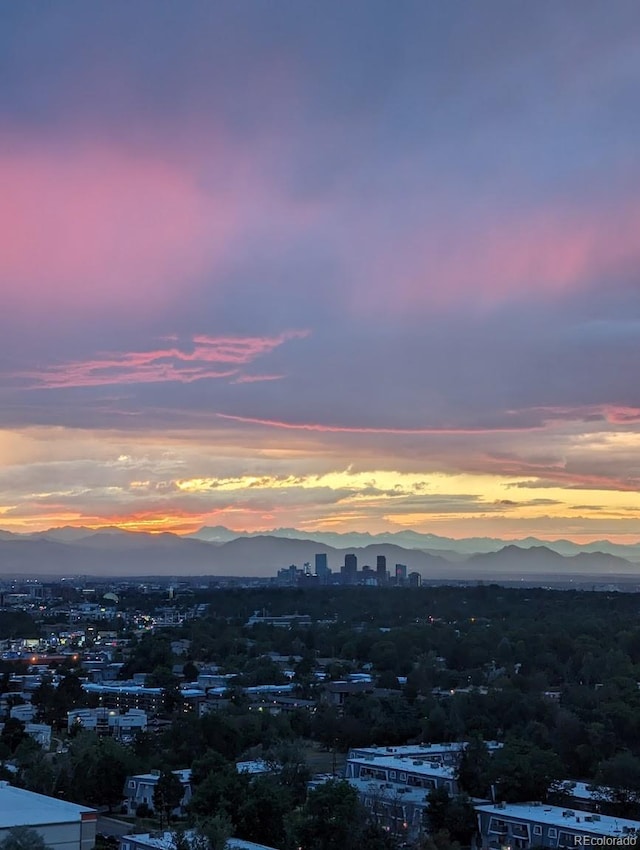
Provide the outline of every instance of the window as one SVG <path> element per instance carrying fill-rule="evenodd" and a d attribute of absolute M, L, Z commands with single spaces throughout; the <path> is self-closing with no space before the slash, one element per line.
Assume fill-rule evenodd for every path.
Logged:
<path fill-rule="evenodd" d="M 537 836 L 541 836 L 542 834 L 542 827 L 539 825 L 534 825 L 533 830 L 533 834 Z"/>
<path fill-rule="evenodd" d="M 529 830 L 527 825 L 522 823 L 512 823 L 512 834 L 517 837 L 522 838 L 529 838 Z"/>
<path fill-rule="evenodd" d="M 402 781 L 406 782 L 407 778 L 407 776 L 406 772 L 400 772 L 399 778 L 401 782 Z"/>
<path fill-rule="evenodd" d="M 549 831 L 549 836 L 550 840 L 551 838 L 553 839 L 557 838 L 557 829 L 555 828 L 550 828 Z"/>
<path fill-rule="evenodd" d="M 129 788 L 135 788 L 135 781 L 133 780 L 129 780 L 128 785 Z"/>
<path fill-rule="evenodd" d="M 396 772 L 395 770 L 391 770 L 389 774 L 389 778 L 392 779 L 396 779 Z"/>

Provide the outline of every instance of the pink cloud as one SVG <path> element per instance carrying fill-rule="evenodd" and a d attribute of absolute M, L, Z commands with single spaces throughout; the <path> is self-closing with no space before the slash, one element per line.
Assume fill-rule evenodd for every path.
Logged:
<path fill-rule="evenodd" d="M 246 374 L 238 377 L 231 383 L 237 384 L 241 384 L 263 382 L 267 382 L 281 380 L 286 376 L 282 374 Z"/>
<path fill-rule="evenodd" d="M 368 306 L 403 311 L 420 304 L 443 307 L 461 304 L 488 306 L 516 298 L 548 298 L 608 280 L 623 278 L 636 269 L 640 258 L 640 207 L 634 202 L 622 202 L 609 208 L 586 204 L 580 207 L 559 203 L 536 209 L 495 210 L 489 202 L 485 210 L 445 199 L 437 214 L 433 210 L 399 236 L 396 244 L 386 245 L 383 235 L 379 242 L 381 248 L 371 253 L 366 281 Z M 359 310 L 363 307 L 361 290 L 353 293 Z M 364 227 L 370 228 L 373 222 L 365 216 Z"/>
<path fill-rule="evenodd" d="M 32 387 L 53 388 L 165 382 L 173 381 L 188 383 L 198 380 L 229 377 L 238 375 L 241 367 L 269 353 L 289 340 L 307 337 L 308 332 L 297 330 L 270 337 L 195 336 L 192 350 L 184 350 L 176 346 L 141 352 L 107 354 L 88 360 L 71 361 L 40 371 L 29 371 L 14 373 L 12 377 L 33 380 Z M 236 381 L 271 380 L 281 376 L 239 376 Z"/>
<path fill-rule="evenodd" d="M 164 301 L 178 282 L 181 286 L 211 268 L 234 226 L 237 210 L 229 195 L 205 193 L 188 170 L 160 156 L 136 153 L 94 145 L 64 152 L 54 149 L 44 152 L 23 145 L 20 149 L 10 148 L 0 155 L 0 282 L 5 308 L 39 310 L 61 309 L 82 311 L 139 305 L 150 311 Z"/>

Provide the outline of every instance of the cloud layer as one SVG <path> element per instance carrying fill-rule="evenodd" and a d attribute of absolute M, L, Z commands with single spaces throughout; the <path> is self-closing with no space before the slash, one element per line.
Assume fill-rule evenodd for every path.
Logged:
<path fill-rule="evenodd" d="M 495 0 L 481 4 L 424 2 L 282 3 L 115 2 L 99 6 L 66 0 L 40 9 L 26 2 L 1 11 L 0 44 L 6 82 L 0 117 L 0 526 L 25 529 L 67 522 L 185 530 L 218 520 L 237 528 L 269 528 L 275 525 L 376 529 L 411 526 L 445 533 L 640 538 L 640 389 L 640 240 L 637 89 L 640 10 L 635 2 L 514 5 Z"/>

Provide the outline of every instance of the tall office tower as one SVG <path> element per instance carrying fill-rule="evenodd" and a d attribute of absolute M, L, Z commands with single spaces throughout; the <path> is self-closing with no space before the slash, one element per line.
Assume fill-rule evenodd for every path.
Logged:
<path fill-rule="evenodd" d="M 421 574 L 417 572 L 411 572 L 408 576 L 408 583 L 410 587 L 421 587 Z"/>
<path fill-rule="evenodd" d="M 395 577 L 397 586 L 402 586 L 406 583 L 407 573 L 407 569 L 406 565 L 402 564 L 395 564 Z"/>
<path fill-rule="evenodd" d="M 376 576 L 378 585 L 381 586 L 387 583 L 387 579 L 386 556 L 382 555 L 378 555 L 376 561 Z"/>
<path fill-rule="evenodd" d="M 328 578 L 330 571 L 328 567 L 326 553 L 315 553 L 315 572 L 320 584 L 325 584 L 328 582 Z"/>
<path fill-rule="evenodd" d="M 350 584 L 355 584 L 357 581 L 357 557 L 353 554 L 346 554 L 344 561 L 344 567 L 343 574 L 345 583 Z"/>

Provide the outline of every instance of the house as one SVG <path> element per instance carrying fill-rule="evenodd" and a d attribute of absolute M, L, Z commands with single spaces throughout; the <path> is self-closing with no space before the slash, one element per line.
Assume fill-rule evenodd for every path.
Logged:
<path fill-rule="evenodd" d="M 17 826 L 29 826 L 38 832 L 51 850 L 92 850 L 95 845 L 97 814 L 95 810 L 12 786 L 3 780 L 0 784 L 0 844 L 6 838 L 10 830 Z"/>
<path fill-rule="evenodd" d="M 527 850 L 532 847 L 555 848 L 575 848 L 585 845 L 601 846 L 605 845 L 636 846 L 640 835 L 640 822 L 594 814 L 535 803 L 524 803 L 514 804 L 499 803 L 475 805 L 482 850 L 500 850 L 506 846 L 515 850 Z"/>
<path fill-rule="evenodd" d="M 119 850 L 172 850 L 175 846 L 171 832 L 166 831 L 162 833 L 133 834 L 120 837 Z M 237 838 L 229 838 L 227 844 L 228 850 L 274 850 L 274 848 Z M 188 839 L 193 833 L 187 831 L 185 834 Z"/>
<path fill-rule="evenodd" d="M 126 814 L 135 815 L 138 807 L 144 804 L 152 810 L 154 809 L 154 791 L 160 777 L 161 771 L 152 771 L 151 773 L 132 776 L 128 777 L 126 781 L 123 795 Z M 190 782 L 191 778 L 191 771 L 186 769 L 172 771 L 180 780 L 184 789 L 183 797 L 179 806 L 172 813 L 177 816 L 184 815 L 192 795 Z"/>

